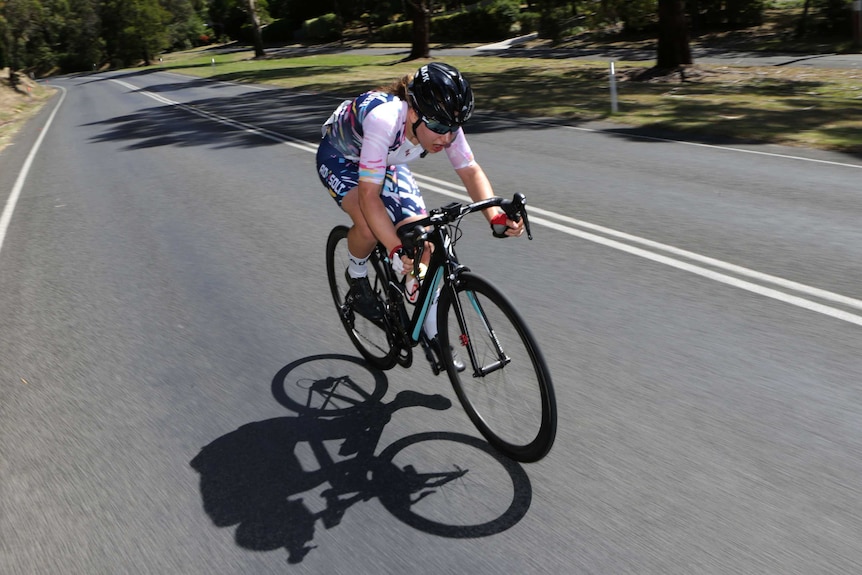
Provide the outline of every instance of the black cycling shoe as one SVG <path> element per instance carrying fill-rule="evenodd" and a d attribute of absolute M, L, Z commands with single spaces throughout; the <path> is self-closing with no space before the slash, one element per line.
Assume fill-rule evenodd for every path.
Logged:
<path fill-rule="evenodd" d="M 353 297 L 353 309 L 362 316 L 371 321 L 378 321 L 382 319 L 384 314 L 383 306 L 373 291 L 367 277 L 355 278 L 351 278 L 347 272 L 345 272 L 346 277 L 350 287 L 348 295 Z"/>
<path fill-rule="evenodd" d="M 429 340 L 431 348 L 438 359 L 438 364 L 441 371 L 445 371 L 445 363 L 443 360 L 440 349 L 438 338 L 436 337 Z M 466 365 L 460 359 L 452 346 L 450 346 L 453 364 L 457 372 L 462 372 L 466 369 Z"/>

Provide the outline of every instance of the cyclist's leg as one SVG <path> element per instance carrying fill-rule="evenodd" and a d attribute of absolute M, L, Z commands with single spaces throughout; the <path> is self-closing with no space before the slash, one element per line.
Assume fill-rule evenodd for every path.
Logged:
<path fill-rule="evenodd" d="M 320 143 L 317 154 L 318 174 L 321 181 L 331 196 L 342 209 L 347 212 L 354 224 L 348 234 L 348 250 L 364 266 L 365 260 L 374 248 L 377 242 L 366 221 L 359 206 L 357 189 L 359 177 L 358 164 L 343 157 L 339 151 L 329 142 L 328 138 L 324 138 Z M 359 277 L 354 273 L 354 277 Z"/>
<path fill-rule="evenodd" d="M 366 258 L 371 252 L 377 244 L 377 240 L 370 228 L 359 205 L 358 188 L 353 188 L 345 194 L 341 203 L 341 207 L 350 217 L 353 223 L 348 235 L 348 246 L 351 254 L 359 258 Z"/>
<path fill-rule="evenodd" d="M 387 172 L 382 194 L 382 198 L 385 206 L 397 228 L 423 218 L 427 215 L 425 204 L 418 186 L 408 167 L 404 165 L 391 167 Z M 441 353 L 437 339 L 437 306 L 440 295 L 440 288 L 431 297 L 431 303 L 424 322 L 423 330 L 430 343 L 432 348 L 439 357 Z M 430 251 L 426 250 L 423 255 L 423 262 L 427 265 L 430 258 Z M 463 370 L 463 363 L 456 357 L 454 361 Z M 441 359 L 438 369 L 443 369 Z"/>
<path fill-rule="evenodd" d="M 419 188 L 409 169 L 405 164 L 398 166 L 391 166 L 387 172 L 384 182 L 381 198 L 392 221 L 397 229 L 405 225 L 423 218 L 428 214 Z M 427 264 L 431 254 L 426 251 L 423 256 L 423 262 Z"/>
<path fill-rule="evenodd" d="M 392 222 L 398 228 L 408 223 L 425 217 L 427 213 L 420 189 L 416 183 L 409 168 L 405 164 L 396 166 L 391 166 L 387 169 L 381 194 L 381 198 Z"/>
<path fill-rule="evenodd" d="M 368 261 L 377 242 L 360 209 L 358 199 L 358 164 L 345 158 L 331 144 L 325 137 L 319 146 L 317 156 L 319 177 L 331 196 L 342 209 L 347 212 L 354 224 L 340 241 L 344 242 L 338 250 L 338 274 L 346 274 L 345 278 L 352 303 L 352 309 L 372 322 L 381 320 L 384 312 L 384 307 L 378 297 L 380 289 L 371 283 L 376 277 L 369 278 L 369 270 Z M 340 280 L 336 278 L 336 290 Z"/>

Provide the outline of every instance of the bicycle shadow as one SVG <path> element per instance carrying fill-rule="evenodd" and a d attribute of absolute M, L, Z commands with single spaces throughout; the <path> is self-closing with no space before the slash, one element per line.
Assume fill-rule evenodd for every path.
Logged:
<path fill-rule="evenodd" d="M 236 526 L 235 542 L 245 549 L 264 551 L 286 548 L 289 563 L 300 563 L 312 549 L 318 522 L 327 530 L 339 525 L 345 512 L 353 505 L 376 497 L 390 513 L 408 525 L 431 534 L 451 538 L 480 537 L 502 532 L 519 522 L 529 508 L 532 496 L 529 479 L 521 466 L 496 452 L 481 439 L 453 432 L 431 432 L 405 436 L 384 447 L 380 445 L 381 434 L 395 412 L 411 407 L 445 411 L 452 401 L 442 396 L 402 390 L 389 403 L 381 400 L 389 385 L 384 374 L 367 366 L 361 359 L 340 355 L 320 355 L 301 359 L 282 368 L 272 381 L 274 399 L 297 414 L 249 423 L 219 438 L 202 448 L 189 464 L 200 474 L 200 490 L 205 511 L 217 527 Z M 498 490 L 505 490 L 507 501 L 488 512 L 488 503 L 476 500 L 489 489 L 488 481 Z M 481 512 L 468 513 L 464 510 L 472 499 Z M 441 441 L 447 445 L 441 465 L 438 447 Z M 446 497 L 433 497 L 443 489 Z"/>

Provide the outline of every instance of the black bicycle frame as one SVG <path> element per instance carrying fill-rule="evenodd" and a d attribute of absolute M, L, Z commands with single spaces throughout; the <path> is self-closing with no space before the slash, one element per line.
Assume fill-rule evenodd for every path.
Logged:
<path fill-rule="evenodd" d="M 423 324 L 431 305 L 435 291 L 446 282 L 443 275 L 448 275 L 451 281 L 465 268 L 457 264 L 457 260 L 454 251 L 448 225 L 435 225 L 429 240 L 434 248 L 431 255 L 425 277 L 421 285 L 416 305 L 407 327 L 409 336 L 414 343 L 419 341 Z M 401 289 L 395 288 L 399 293 Z"/>

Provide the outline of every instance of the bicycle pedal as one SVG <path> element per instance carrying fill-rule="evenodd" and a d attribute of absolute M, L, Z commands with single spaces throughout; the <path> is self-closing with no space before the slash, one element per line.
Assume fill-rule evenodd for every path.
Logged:
<path fill-rule="evenodd" d="M 442 365 L 442 362 L 438 361 L 438 360 L 435 354 L 432 350 L 430 345 L 422 344 L 424 349 L 426 358 L 431 366 L 432 371 L 435 376 L 440 374 L 445 369 Z"/>

